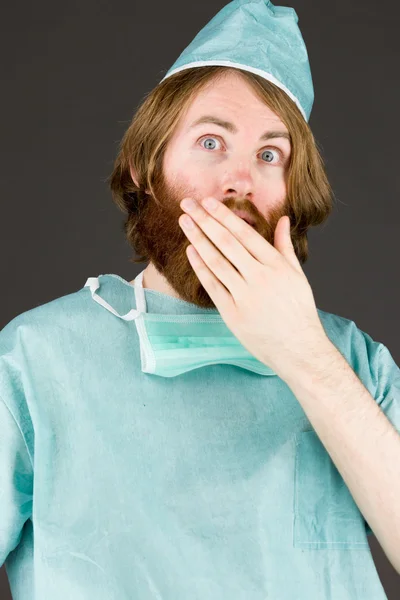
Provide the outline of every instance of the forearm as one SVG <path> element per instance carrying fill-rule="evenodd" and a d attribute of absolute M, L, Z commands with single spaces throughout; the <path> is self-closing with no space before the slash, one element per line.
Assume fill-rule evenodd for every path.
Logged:
<path fill-rule="evenodd" d="M 344 358 L 333 344 L 328 340 L 326 346 L 319 352 L 317 357 L 303 359 L 303 364 L 295 368 L 284 379 L 300 403 L 313 427 L 342 476 L 362 514 L 369 524 L 394 568 L 400 573 L 400 436 Z"/>

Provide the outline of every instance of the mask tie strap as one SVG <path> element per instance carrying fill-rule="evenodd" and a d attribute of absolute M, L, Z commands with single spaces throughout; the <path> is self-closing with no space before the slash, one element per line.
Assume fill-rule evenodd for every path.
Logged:
<path fill-rule="evenodd" d="M 93 300 L 102 306 L 107 310 L 116 316 L 126 321 L 131 321 L 135 319 L 140 316 L 141 313 L 142 312 L 136 309 L 132 309 L 125 315 L 121 315 L 108 303 L 96 293 L 96 290 L 99 289 L 100 285 L 98 277 L 89 277 L 84 287 L 89 287 Z"/>

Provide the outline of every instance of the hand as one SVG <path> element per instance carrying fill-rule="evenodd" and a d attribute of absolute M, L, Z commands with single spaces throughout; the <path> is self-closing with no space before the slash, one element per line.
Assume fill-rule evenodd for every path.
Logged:
<path fill-rule="evenodd" d="M 189 229 L 182 224 L 187 215 L 180 216 L 179 223 L 191 243 L 187 249 L 187 256 L 196 274 L 227 326 L 246 349 L 259 360 L 273 369 L 275 373 L 283 378 L 308 357 L 312 358 L 321 346 L 326 347 L 328 339 L 319 317 L 310 285 L 296 256 L 290 236 L 290 221 L 288 216 L 281 217 L 275 230 L 273 246 L 248 224 L 220 202 L 216 201 L 216 209 L 207 208 L 205 199 L 191 211 L 193 228 Z M 182 201 L 180 207 L 189 213 Z"/>

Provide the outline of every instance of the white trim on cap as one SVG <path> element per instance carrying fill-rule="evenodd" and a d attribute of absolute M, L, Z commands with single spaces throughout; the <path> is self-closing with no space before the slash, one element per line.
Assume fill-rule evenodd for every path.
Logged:
<path fill-rule="evenodd" d="M 270 81 L 285 92 L 295 103 L 306 121 L 307 122 L 306 114 L 300 103 L 295 95 L 273 75 L 265 71 L 244 64 L 232 62 L 227 60 L 211 60 L 209 61 L 198 61 L 186 64 L 180 67 L 175 68 L 162 79 L 160 83 L 169 77 L 176 73 L 192 67 L 198 67 L 211 65 L 220 66 L 224 66 L 240 68 L 258 75 Z"/>

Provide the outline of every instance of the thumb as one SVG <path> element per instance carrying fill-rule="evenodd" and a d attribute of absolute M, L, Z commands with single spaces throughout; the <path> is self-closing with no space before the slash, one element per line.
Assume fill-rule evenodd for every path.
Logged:
<path fill-rule="evenodd" d="M 291 225 L 289 216 L 285 216 L 280 218 L 277 225 L 275 233 L 275 247 L 288 261 L 296 270 L 302 271 L 301 266 L 296 255 L 292 241 L 291 234 Z"/>

